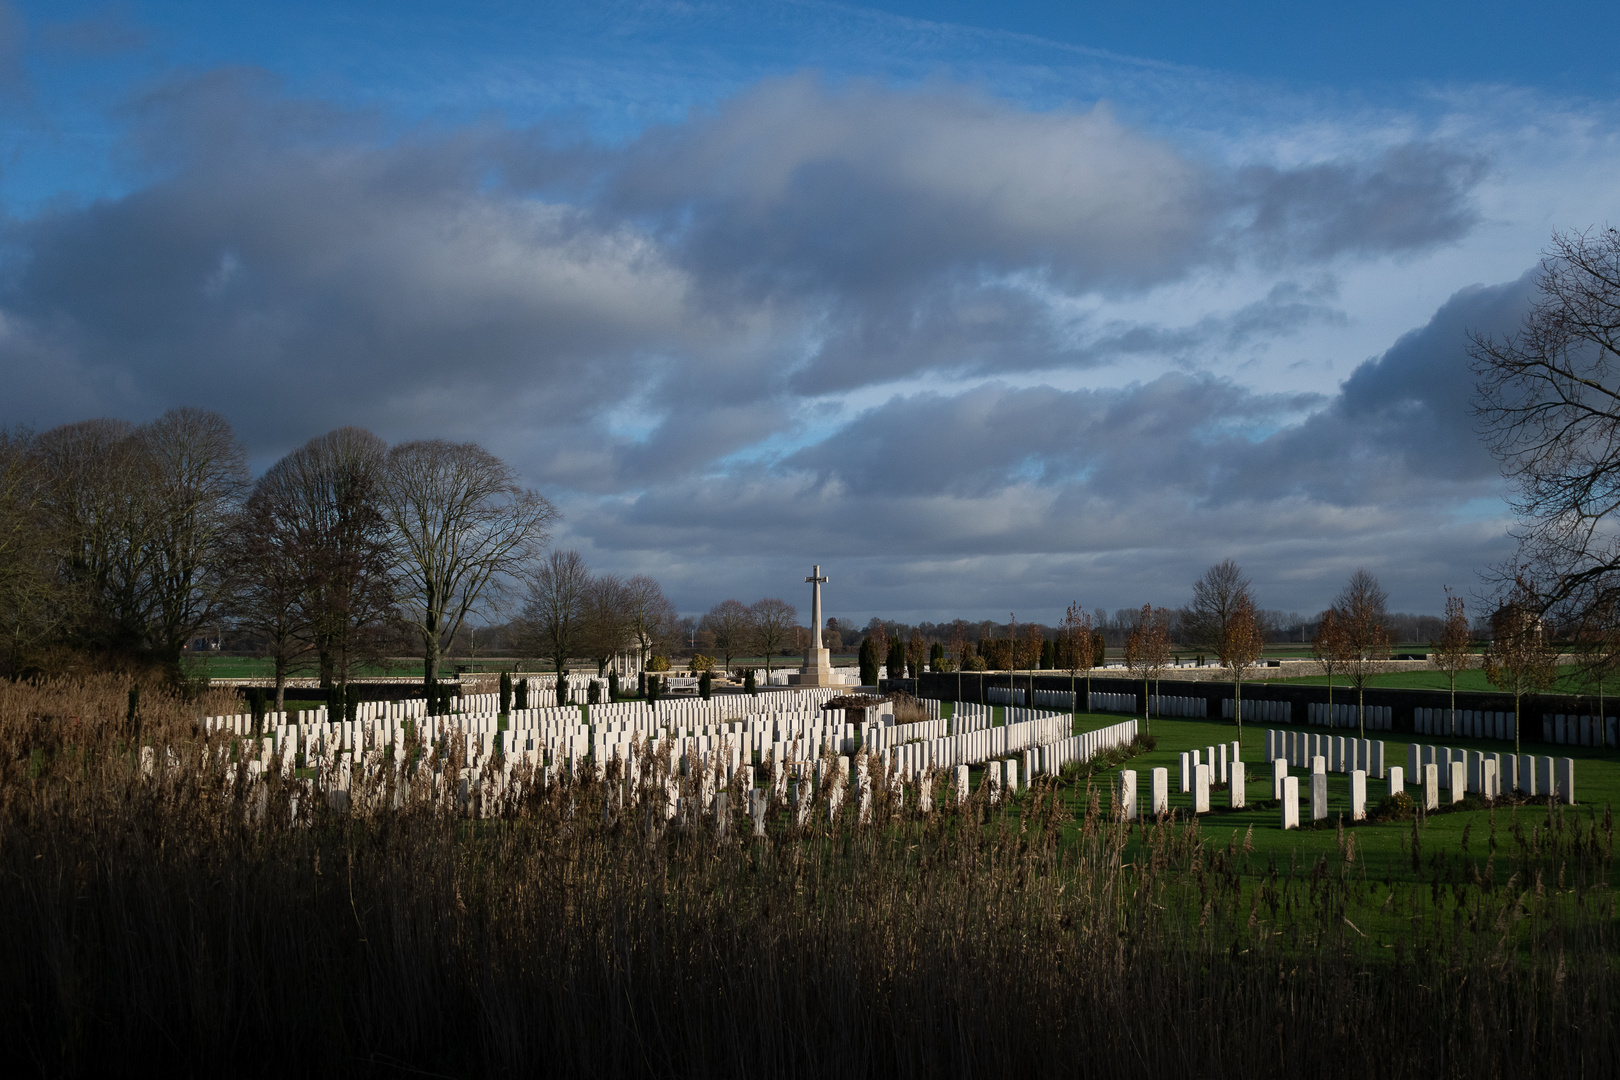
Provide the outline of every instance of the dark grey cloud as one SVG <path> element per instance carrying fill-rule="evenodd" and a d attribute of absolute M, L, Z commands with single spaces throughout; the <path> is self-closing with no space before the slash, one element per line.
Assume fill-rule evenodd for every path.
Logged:
<path fill-rule="evenodd" d="M 720 306 L 786 297 L 817 308 L 819 321 L 832 328 L 796 372 L 793 389 L 843 389 L 948 366 L 968 370 L 1027 370 L 1085 361 L 1088 352 L 1046 314 L 1028 288 L 1032 280 L 1064 292 L 1127 293 L 1182 278 L 1200 269 L 1259 260 L 1269 264 L 1408 253 L 1456 240 L 1476 222 L 1471 196 L 1483 164 L 1445 147 L 1416 142 L 1380 153 L 1372 161 L 1326 161 L 1296 168 L 1214 166 L 1119 123 L 1105 107 L 1029 112 L 955 88 L 902 92 L 859 82 L 837 87 L 807 74 L 763 83 L 704 116 L 644 136 L 619 160 L 601 163 L 605 209 L 649 224 L 693 275 L 707 301 Z"/>
<path fill-rule="evenodd" d="M 1403 336 L 1387 352 L 1359 366 L 1334 396 L 1265 394 L 1210 376 L 1172 374 L 1121 389 L 1077 390 L 985 384 L 957 394 L 929 393 L 898 397 L 857 417 L 831 438 L 787 457 L 780 467 L 812 476 L 818 489 L 833 487 L 853 495 L 936 494 L 975 497 L 1012 485 L 1071 486 L 1097 497 L 1118 498 L 1140 488 L 1205 507 L 1295 499 L 1344 507 L 1494 490 L 1498 470 L 1473 429 L 1468 332 L 1501 333 L 1518 325 L 1534 287 L 1533 272 L 1510 284 L 1468 287 L 1451 297 L 1424 326 Z"/>
<path fill-rule="evenodd" d="M 812 473 L 819 487 L 835 486 L 854 495 L 918 494 L 981 497 L 1013 484 L 1044 486 L 1076 484 L 1097 495 L 1111 495 L 1146 482 L 1167 491 L 1202 489 L 1213 447 L 1231 442 L 1248 445 L 1233 429 L 1282 421 L 1320 403 L 1316 395 L 1258 395 L 1220 379 L 1172 374 L 1127 389 L 1063 391 L 1047 386 L 1019 389 L 989 383 L 954 395 L 932 393 L 898 398 L 859 417 L 827 441 L 786 458 L 781 467 Z"/>
<path fill-rule="evenodd" d="M 1472 165 L 1422 145 L 1371 160 L 1260 173 L 1204 163 L 1095 109 L 1032 113 L 961 90 L 831 86 L 810 76 L 763 84 L 712 112 L 618 147 L 574 146 L 548 132 L 475 127 L 390 133 L 378 117 L 285 98 L 259 73 L 223 70 L 157 87 L 132 109 L 129 193 L 8 222 L 0 297 L 0 361 L 9 373 L 0 421 L 45 424 L 106 412 L 140 419 L 181 401 L 224 410 L 264 459 L 339 423 L 365 423 L 391 439 L 432 434 L 484 440 L 566 501 L 569 537 L 614 566 L 656 571 L 695 594 L 717 575 L 762 573 L 777 551 L 806 563 L 834 552 L 870 570 L 877 598 L 926 573 L 1015 582 L 1020 605 L 1029 584 L 1086 574 L 1143 592 L 1156 573 L 1183 577 L 1223 551 L 1266 553 L 1280 582 L 1417 529 L 1467 551 L 1488 541 L 1447 516 L 1456 501 L 1490 489 L 1493 475 L 1462 438 L 1459 326 L 1495 329 L 1522 302 L 1523 284 L 1460 293 L 1426 326 L 1356 372 L 1337 395 L 1271 394 L 1198 372 L 1203 361 L 1342 317 L 1324 264 L 1447 243 L 1468 228 Z M 1234 309 L 1180 322 L 1076 314 L 1081 299 L 1131 298 L 1211 268 L 1265 262 L 1270 293 Z M 802 441 L 823 394 L 937 374 L 983 378 L 974 388 L 902 393 L 783 457 L 772 447 Z M 1147 358 L 1187 368 L 1107 390 L 1013 385 L 1013 374 L 1080 371 Z M 1439 541 L 1420 540 L 1414 565 Z"/>
<path fill-rule="evenodd" d="M 1411 252 L 1462 238 L 1481 218 L 1469 195 L 1485 173 L 1486 161 L 1443 145 L 1411 143 L 1390 149 L 1369 161 L 1331 161 L 1289 169 L 1250 167 L 1238 173 L 1245 209 L 1252 214 L 1247 226 L 1261 248 L 1280 258 L 1323 260 L 1342 254 L 1377 254 Z"/>
<path fill-rule="evenodd" d="M 1462 508 L 1500 495 L 1500 477 L 1472 428 L 1467 332 L 1499 333 L 1517 325 L 1533 290 L 1533 273 L 1516 282 L 1460 290 L 1425 324 L 1357 368 L 1334 395 L 1269 395 L 1206 375 L 1172 374 L 1122 388 L 1067 390 L 986 383 L 959 392 L 900 395 L 861 414 L 831 436 L 766 467 L 683 483 L 592 509 L 581 524 L 601 550 L 702 552 L 699 559 L 671 559 L 663 572 L 695 596 L 734 580 L 767 582 L 789 555 L 837 562 L 869 610 L 898 610 L 930 574 L 965 610 L 1010 604 L 1048 613 L 1077 594 L 1108 605 L 1179 602 L 1203 566 L 1232 554 L 1255 575 L 1268 606 L 1316 610 L 1358 565 L 1373 568 L 1404 606 L 1438 610 L 1441 584 L 1469 588 L 1472 568 L 1488 565 L 1508 552 L 1501 513 L 1482 519 Z"/>

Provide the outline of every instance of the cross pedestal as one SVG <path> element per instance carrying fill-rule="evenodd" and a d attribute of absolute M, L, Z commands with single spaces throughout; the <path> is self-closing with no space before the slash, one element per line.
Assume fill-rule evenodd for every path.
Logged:
<path fill-rule="evenodd" d="M 812 634 L 810 647 L 807 651 L 804 669 L 800 674 L 789 678 L 790 685 L 818 687 L 829 687 L 835 685 L 830 659 L 830 651 L 822 646 L 820 586 L 829 580 L 821 575 L 819 565 L 815 565 L 811 576 L 804 580 L 812 585 Z"/>

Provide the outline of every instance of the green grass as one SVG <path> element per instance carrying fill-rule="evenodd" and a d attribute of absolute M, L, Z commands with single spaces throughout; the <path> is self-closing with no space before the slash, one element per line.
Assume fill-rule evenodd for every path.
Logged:
<path fill-rule="evenodd" d="M 1201 827 L 1209 838 L 1224 841 L 1236 830 L 1240 843 L 1252 826 L 1257 874 L 1271 858 L 1281 866 L 1306 865 L 1337 852 L 1338 838 L 1334 828 L 1281 830 L 1279 808 L 1272 801 L 1271 766 L 1264 761 L 1264 726 L 1245 725 L 1241 739 L 1247 809 L 1229 810 L 1229 794 L 1225 790 L 1211 792 L 1211 812 L 1200 816 Z M 1144 729 L 1158 739 L 1157 748 L 1122 767 L 1137 770 L 1139 800 L 1145 808 L 1150 797 L 1151 769 L 1162 766 L 1169 770 L 1171 808 L 1181 816 L 1192 815 L 1193 796 L 1179 793 L 1179 754 L 1235 740 L 1238 730 L 1230 723 L 1155 717 Z M 1497 833 L 1506 833 L 1517 820 L 1527 829 L 1548 817 L 1544 803 L 1511 808 L 1450 810 L 1428 816 L 1419 829 L 1424 864 L 1438 851 L 1461 858 L 1466 831 L 1469 858 L 1482 864 L 1487 860 L 1493 819 Z M 1350 823 L 1349 777 L 1343 774 L 1329 773 L 1329 822 L 1340 817 L 1353 832 L 1369 878 L 1406 881 L 1427 880 L 1425 872 L 1413 872 L 1410 844 L 1412 822 Z M 1584 821 L 1590 814 L 1600 818 L 1620 797 L 1620 760 L 1601 749 L 1530 743 L 1521 752 L 1575 758 L 1577 806 L 1571 809 Z M 1409 742 L 1470 750 L 1508 753 L 1513 745 L 1499 740 L 1413 738 L 1398 732 L 1385 740 L 1385 764 L 1405 767 Z M 1075 719 L 1076 734 L 1109 726 L 1128 718 L 1115 714 L 1083 714 Z M 1367 779 L 1368 807 L 1376 806 L 1388 794 L 1387 780 Z M 1309 824 L 1308 783 L 1301 782 L 1301 818 Z M 1298 727 L 1302 731 L 1326 733 L 1324 728 Z M 1408 776 L 1406 791 L 1413 793 L 1416 783 Z M 1077 805 L 1085 795 L 1075 791 Z M 1335 729 L 1335 735 L 1354 732 Z"/>
<path fill-rule="evenodd" d="M 1451 685 L 1445 673 L 1436 671 L 1405 671 L 1375 674 L 1369 680 L 1368 687 L 1404 689 L 1426 689 L 1448 691 Z M 1560 669 L 1559 678 L 1548 692 L 1562 694 L 1595 694 L 1597 688 L 1584 681 L 1575 666 L 1567 665 Z M 1502 692 L 1486 679 L 1484 671 L 1476 668 L 1458 673 L 1456 691 L 1498 693 Z M 1265 681 L 1269 683 L 1283 683 L 1326 686 L 1327 678 L 1315 675 Z M 1348 681 L 1342 676 L 1335 676 L 1333 683 L 1336 695 L 1340 689 L 1348 689 Z M 1614 696 L 1620 689 L 1620 680 L 1605 687 L 1608 696 Z"/>

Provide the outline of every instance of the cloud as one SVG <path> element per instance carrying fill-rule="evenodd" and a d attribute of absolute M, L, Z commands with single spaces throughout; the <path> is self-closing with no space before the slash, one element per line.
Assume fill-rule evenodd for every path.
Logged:
<path fill-rule="evenodd" d="M 0 363 L 15 371 L 0 421 L 58 422 L 102 411 L 139 418 L 180 402 L 219 408 L 235 419 L 262 461 L 338 423 L 364 423 L 390 439 L 436 435 L 484 440 L 569 506 L 568 536 L 613 566 L 655 570 L 695 595 L 728 566 L 742 579 L 779 557 L 808 562 L 829 552 L 868 568 L 874 603 L 920 573 L 993 574 L 1026 605 L 1059 576 L 1092 573 L 1134 588 L 1236 550 L 1273 560 L 1277 582 L 1399 536 L 1419 554 L 1489 545 L 1453 508 L 1494 488 L 1494 471 L 1468 438 L 1460 328 L 1498 328 L 1522 303 L 1525 284 L 1467 290 L 1339 388 L 1273 390 L 1212 370 L 1304 330 L 1347 323 L 1335 276 L 1351 261 L 1401 258 L 1468 234 L 1478 161 L 1428 143 L 1290 168 L 1220 165 L 1121 121 L 1105 107 L 1032 110 L 943 83 L 907 90 L 803 76 L 763 82 L 705 113 L 613 146 L 570 144 L 546 129 L 451 125 L 392 134 L 379 116 L 286 97 L 262 72 L 222 70 L 156 87 L 131 109 L 128 192 L 8 222 L 0 304 Z M 1231 277 L 1241 285 L 1197 296 L 1203 281 Z"/>
<path fill-rule="evenodd" d="M 1461 289 L 1423 325 L 1356 369 L 1334 395 L 1268 394 L 1213 376 L 1173 373 L 1126 387 L 1075 390 L 982 383 L 951 393 L 900 394 L 860 414 L 834 434 L 767 467 L 721 480 L 699 479 L 596 508 L 584 526 L 604 550 L 702 552 L 700 560 L 674 560 L 665 574 L 698 592 L 716 586 L 708 566 L 718 559 L 733 578 L 768 573 L 766 552 L 789 536 L 792 550 L 857 568 L 862 595 L 906 603 L 906 577 L 928 570 L 949 578 L 956 601 L 971 610 L 996 602 L 1049 611 L 1059 588 L 1100 592 L 1107 603 L 1175 603 L 1205 565 L 1231 554 L 1246 563 L 1270 606 L 1315 609 L 1357 565 L 1374 568 L 1403 605 L 1436 608 L 1439 582 L 1468 587 L 1470 567 L 1498 561 L 1507 551 L 1501 509 L 1483 519 L 1463 509 L 1500 495 L 1497 468 L 1471 428 L 1467 333 L 1500 333 L 1517 325 L 1534 288 L 1533 272 L 1514 282 Z"/>
<path fill-rule="evenodd" d="M 1444 145 L 1409 143 L 1389 149 L 1369 161 L 1328 161 L 1285 170 L 1269 167 L 1247 167 L 1238 172 L 1244 210 L 1251 215 L 1246 226 L 1262 250 L 1280 258 L 1323 260 L 1344 254 L 1363 255 L 1412 252 L 1460 239 L 1481 220 L 1470 194 L 1483 177 L 1487 163 L 1479 155 L 1463 153 Z"/>

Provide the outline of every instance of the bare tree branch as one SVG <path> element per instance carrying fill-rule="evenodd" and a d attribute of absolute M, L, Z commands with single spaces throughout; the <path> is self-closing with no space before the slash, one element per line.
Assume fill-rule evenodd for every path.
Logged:
<path fill-rule="evenodd" d="M 405 620 L 415 631 L 423 648 L 425 684 L 434 683 L 443 652 L 469 614 L 486 606 L 496 607 L 510 594 L 540 551 L 559 512 L 535 491 L 522 487 L 507 464 L 476 444 L 426 440 L 397 445 L 389 452 L 384 506 L 393 528 L 401 601 Z"/>

